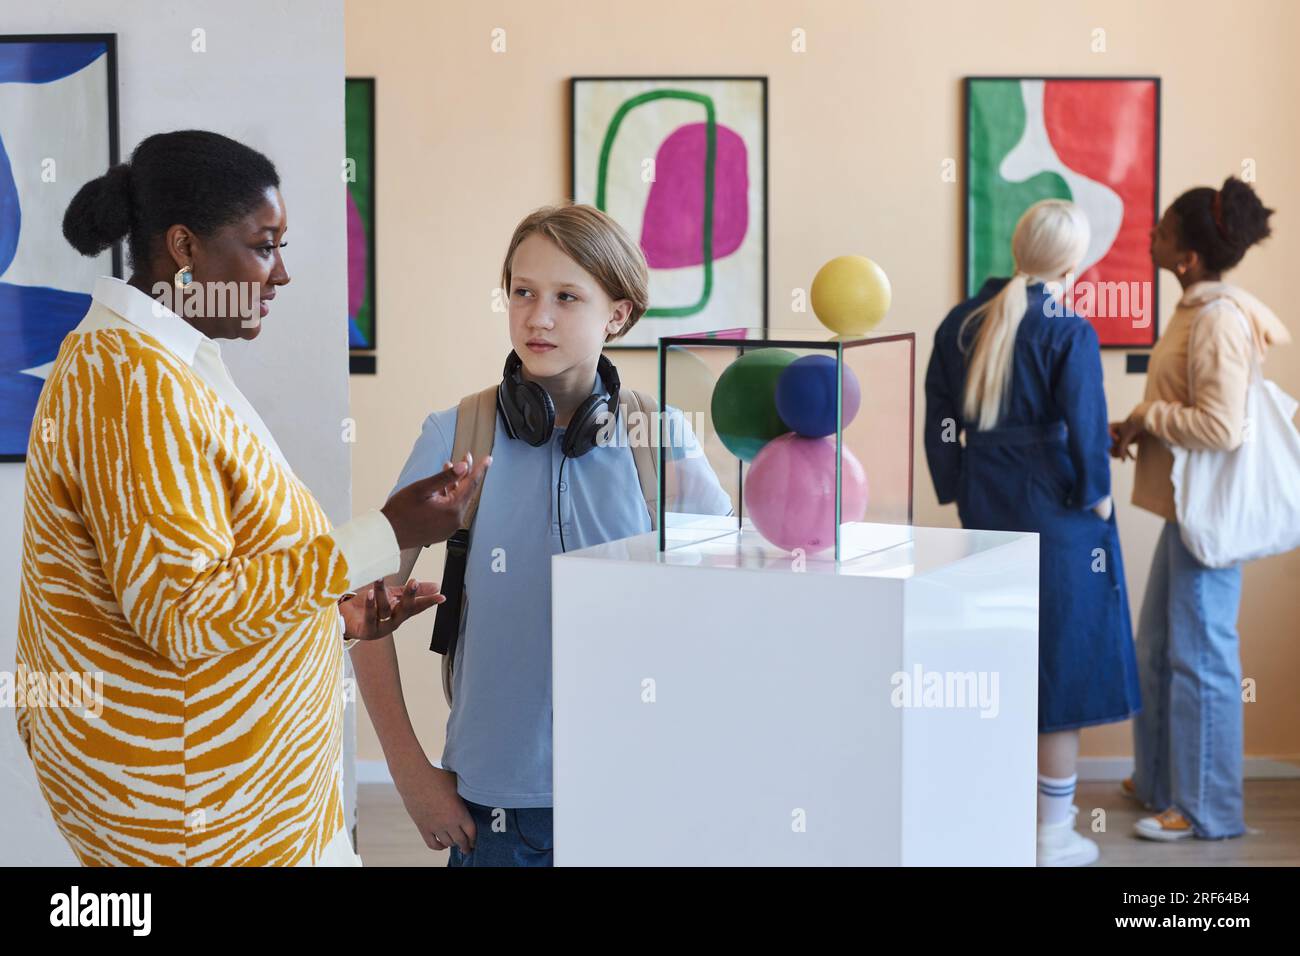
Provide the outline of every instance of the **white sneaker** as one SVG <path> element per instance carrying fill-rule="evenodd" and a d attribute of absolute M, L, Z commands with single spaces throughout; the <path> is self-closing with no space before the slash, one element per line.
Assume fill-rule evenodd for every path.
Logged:
<path fill-rule="evenodd" d="M 1056 866 L 1087 866 L 1099 858 L 1099 848 L 1095 842 L 1079 833 L 1074 828 L 1078 808 L 1072 805 L 1070 816 L 1065 820 L 1055 823 L 1039 823 L 1037 830 L 1037 866 L 1043 867 Z"/>

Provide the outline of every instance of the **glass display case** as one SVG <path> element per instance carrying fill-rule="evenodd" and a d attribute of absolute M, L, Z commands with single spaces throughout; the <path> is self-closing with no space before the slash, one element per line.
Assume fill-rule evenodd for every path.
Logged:
<path fill-rule="evenodd" d="M 659 462 L 658 527 L 661 552 L 703 545 L 733 547 L 754 560 L 850 561 L 911 540 L 915 334 L 877 330 L 857 336 L 837 336 L 824 329 L 776 330 L 736 329 L 660 338 L 658 448 Z M 729 509 L 709 480 L 704 468 L 710 468 L 730 502 Z"/>

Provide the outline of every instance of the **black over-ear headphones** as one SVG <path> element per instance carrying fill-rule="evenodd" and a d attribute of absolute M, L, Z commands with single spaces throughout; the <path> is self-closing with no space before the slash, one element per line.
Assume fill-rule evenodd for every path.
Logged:
<path fill-rule="evenodd" d="M 512 438 L 520 438 L 535 447 L 545 444 L 552 436 L 555 424 L 555 408 L 550 396 L 542 386 L 524 379 L 521 374 L 522 361 L 513 349 L 507 358 L 497 396 L 497 406 L 503 418 L 507 433 Z M 598 362 L 598 372 L 606 394 L 592 394 L 575 410 L 561 442 L 562 453 L 568 458 L 579 458 L 597 445 L 602 429 L 617 415 L 620 383 L 616 367 L 602 354 Z"/>

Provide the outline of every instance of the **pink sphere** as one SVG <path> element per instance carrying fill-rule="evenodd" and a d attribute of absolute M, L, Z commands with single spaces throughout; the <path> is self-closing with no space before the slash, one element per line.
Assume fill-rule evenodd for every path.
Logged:
<path fill-rule="evenodd" d="M 770 441 L 756 455 L 744 479 L 744 502 L 756 529 L 771 543 L 790 551 L 801 548 L 810 555 L 833 547 L 835 539 L 835 444 L 833 439 L 804 437 L 788 432 Z M 861 520 L 867 508 L 868 488 L 864 468 L 846 446 L 842 451 L 842 488 L 841 519 L 847 522 Z"/>

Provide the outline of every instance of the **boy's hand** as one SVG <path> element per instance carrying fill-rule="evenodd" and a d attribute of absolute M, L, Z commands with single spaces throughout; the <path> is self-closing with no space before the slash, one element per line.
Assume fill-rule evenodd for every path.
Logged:
<path fill-rule="evenodd" d="M 415 482 L 393 494 L 381 510 L 392 525 L 400 550 L 425 546 L 447 540 L 462 526 L 468 503 L 481 485 L 492 459 L 489 455 L 476 468 L 471 455 L 467 453 L 463 462 L 445 464 L 443 472 Z"/>
<path fill-rule="evenodd" d="M 438 584 L 433 582 L 417 582 L 412 578 L 405 587 L 385 586 L 381 580 L 358 591 L 354 597 L 340 602 L 339 609 L 345 624 L 345 639 L 373 640 L 390 635 L 407 619 L 445 601 L 446 597 L 440 593 Z"/>
<path fill-rule="evenodd" d="M 422 754 L 417 761 L 413 761 L 407 766 L 394 768 L 394 779 L 407 811 L 428 847 L 434 850 L 444 850 L 454 844 L 465 854 L 472 852 L 476 838 L 476 826 L 467 808 L 457 792 L 455 774 L 435 767 Z"/>

